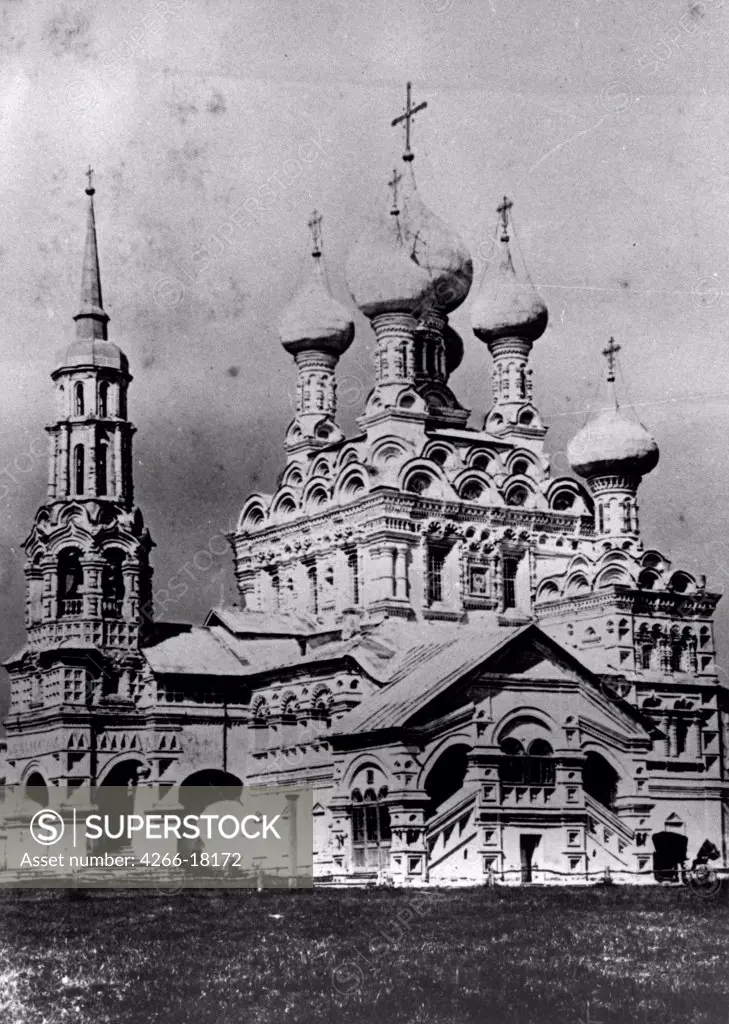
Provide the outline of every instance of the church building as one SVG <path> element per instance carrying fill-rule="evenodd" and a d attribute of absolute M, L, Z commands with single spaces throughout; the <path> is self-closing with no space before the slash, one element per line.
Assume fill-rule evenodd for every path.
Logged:
<path fill-rule="evenodd" d="M 708 839 L 727 866 L 727 695 L 716 673 L 713 616 L 720 595 L 642 541 L 638 497 L 641 479 L 658 464 L 658 444 L 620 401 L 615 382 L 618 346 L 611 338 L 605 347 L 607 410 L 588 422 L 567 448 L 573 475 L 553 476 L 529 358 L 548 325 L 548 312 L 514 243 L 510 200 L 498 204 L 494 257 L 479 283 L 465 243 L 425 203 L 416 184 L 410 134 L 413 108 L 408 87 L 403 165 L 383 187 L 380 216 L 365 227 L 349 252 L 346 274 L 353 305 L 368 318 L 376 338 L 374 385 L 363 403 L 355 436 L 346 437 L 337 422 L 337 364 L 355 340 L 352 311 L 333 298 L 327 281 L 319 215 L 311 217 L 310 277 L 280 316 L 279 333 L 297 379 L 295 418 L 283 429 L 282 471 L 275 492 L 249 495 L 230 538 L 238 602 L 211 610 L 202 626 L 153 620 L 152 539 L 135 496 L 128 394 L 132 378 L 127 357 L 109 337 L 99 269 L 93 187 L 89 179 L 81 294 L 74 335 L 51 375 L 58 409 L 50 434 L 48 493 L 25 542 L 27 643 L 7 664 L 12 689 L 6 727 L 5 783 L 43 787 L 178 786 L 181 804 L 190 785 L 250 787 L 305 785 L 314 791 L 314 872 L 319 884 L 591 883 L 606 876 L 630 884 L 672 878 Z M 491 407 L 483 423 L 473 423 L 451 384 L 467 346 L 482 341 L 491 353 Z M 467 302 L 474 337 L 460 338 L 448 317 Z"/>

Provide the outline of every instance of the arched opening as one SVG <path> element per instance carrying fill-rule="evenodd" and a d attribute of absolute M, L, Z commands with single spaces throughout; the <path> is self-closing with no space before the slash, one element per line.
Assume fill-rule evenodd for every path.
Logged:
<path fill-rule="evenodd" d="M 529 498 L 529 493 L 525 487 L 521 486 L 515 486 L 510 489 L 506 496 L 506 504 L 515 507 L 520 507 L 526 505 Z"/>
<path fill-rule="evenodd" d="M 98 414 L 100 418 L 108 418 L 109 383 L 103 380 L 99 386 L 98 399 Z"/>
<path fill-rule="evenodd" d="M 74 385 L 74 412 L 76 416 L 83 416 L 85 413 L 85 407 L 84 388 L 83 383 L 79 381 Z"/>
<path fill-rule="evenodd" d="M 82 495 L 85 489 L 85 454 L 83 445 L 75 445 L 74 454 L 74 480 L 75 494 Z"/>
<path fill-rule="evenodd" d="M 568 491 L 559 491 L 554 497 L 552 501 L 552 508 L 556 511 L 566 511 L 572 508 L 575 503 L 575 495 Z"/>
<path fill-rule="evenodd" d="M 42 807 L 47 807 L 49 802 L 47 785 L 42 775 L 38 771 L 34 771 L 29 776 L 25 785 L 25 795 L 31 800 L 37 803 Z"/>
<path fill-rule="evenodd" d="M 81 615 L 82 608 L 83 569 L 81 563 L 81 553 L 79 549 L 71 548 L 61 552 L 58 557 L 58 594 L 59 604 L 58 611 L 59 617 Z"/>
<path fill-rule="evenodd" d="M 603 756 L 593 751 L 589 751 L 583 769 L 583 787 L 585 792 L 591 796 L 599 803 L 610 810 L 614 810 L 617 793 L 619 778 L 618 774 Z"/>
<path fill-rule="evenodd" d="M 386 868 L 389 864 L 389 854 L 391 843 L 391 832 L 390 813 L 386 802 L 388 790 L 384 785 L 377 792 L 372 788 L 367 788 L 362 796 L 360 789 L 354 789 L 351 798 L 352 842 L 353 866 L 355 870 L 377 870 Z"/>
<path fill-rule="evenodd" d="M 126 832 L 126 818 L 134 812 L 135 792 L 139 782 L 147 776 L 149 771 L 139 758 L 128 758 L 113 765 L 104 778 L 102 783 L 94 790 L 92 800 L 98 809 L 98 813 L 108 819 L 103 825 L 104 835 L 93 843 L 93 852 L 109 852 L 130 847 L 131 841 Z"/>
<path fill-rule="evenodd" d="M 117 618 L 121 616 L 125 590 L 123 574 L 123 564 L 125 560 L 125 554 L 121 550 L 114 548 L 104 552 L 104 566 L 102 572 L 102 612 L 105 617 Z"/>
<path fill-rule="evenodd" d="M 108 443 L 103 440 L 98 443 L 96 460 L 97 496 L 106 496 L 108 492 Z"/>
<path fill-rule="evenodd" d="M 515 737 L 508 737 L 501 742 L 500 747 L 504 756 L 499 763 L 499 778 L 502 783 L 508 785 L 533 786 L 553 786 L 555 782 L 555 770 L 552 746 L 545 740 L 540 738 L 532 740 L 526 748 Z"/>
<path fill-rule="evenodd" d="M 427 818 L 435 814 L 440 806 L 462 787 L 465 777 L 467 766 L 467 759 L 470 747 L 462 744 L 458 744 L 450 747 L 441 754 L 428 774 L 424 787 L 430 799 L 427 812 Z"/>
<path fill-rule="evenodd" d="M 231 773 L 218 769 L 204 769 L 190 775 L 179 786 L 179 801 L 187 814 L 201 814 L 210 804 L 232 800 L 239 801 L 243 790 L 242 781 L 236 776 Z"/>

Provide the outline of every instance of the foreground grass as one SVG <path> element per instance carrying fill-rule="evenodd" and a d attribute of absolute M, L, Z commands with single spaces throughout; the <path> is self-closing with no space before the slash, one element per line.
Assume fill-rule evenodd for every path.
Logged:
<path fill-rule="evenodd" d="M 725 893 L 703 900 L 687 889 L 629 889 L 616 887 L 578 891 L 539 889 L 440 891 L 188 892 L 175 895 L 91 893 L 76 902 L 63 893 L 0 892 L 0 1020 L 5 1024 L 183 1024 L 247 1024 L 381 1021 L 390 1024 L 552 1024 L 696 1024 L 729 1022 L 729 972 L 725 969 L 729 932 L 729 904 Z"/>

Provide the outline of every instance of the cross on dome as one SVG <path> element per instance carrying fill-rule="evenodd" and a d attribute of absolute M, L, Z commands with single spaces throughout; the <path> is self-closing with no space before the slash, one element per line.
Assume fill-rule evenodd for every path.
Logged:
<path fill-rule="evenodd" d="M 392 215 L 397 215 L 399 213 L 398 202 L 398 188 L 399 184 L 402 179 L 402 174 L 398 174 L 396 167 L 393 171 L 393 177 L 388 181 L 388 185 L 391 189 L 393 194 L 393 199 L 391 211 Z"/>
<path fill-rule="evenodd" d="M 617 353 L 621 350 L 621 346 L 615 343 L 615 339 L 611 337 L 607 346 L 602 352 L 606 359 L 608 368 L 608 372 L 607 383 L 615 383 L 615 370 Z"/>
<path fill-rule="evenodd" d="M 312 255 L 315 257 L 321 256 L 322 238 L 322 232 L 321 228 L 323 217 L 317 210 L 314 210 L 308 222 L 308 226 L 312 235 L 313 245 Z"/>
<path fill-rule="evenodd" d="M 504 243 L 509 241 L 508 229 L 509 223 L 509 212 L 514 204 L 505 194 L 503 199 L 496 212 L 500 215 L 502 232 L 501 239 Z"/>
<path fill-rule="evenodd" d="M 410 142 L 411 122 L 415 114 L 421 111 L 427 107 L 427 102 L 423 102 L 414 107 L 412 106 L 411 89 L 411 83 L 408 80 L 406 90 L 406 104 L 404 113 L 391 121 L 391 126 L 395 127 L 402 123 L 405 125 L 405 150 L 403 156 L 403 160 L 409 162 L 414 159 L 414 155 L 411 150 Z"/>
<path fill-rule="evenodd" d="M 93 168 L 89 165 L 85 174 L 88 180 L 88 184 L 85 190 L 87 195 L 91 196 L 95 194 L 95 189 L 93 185 L 93 178 L 94 172 Z"/>

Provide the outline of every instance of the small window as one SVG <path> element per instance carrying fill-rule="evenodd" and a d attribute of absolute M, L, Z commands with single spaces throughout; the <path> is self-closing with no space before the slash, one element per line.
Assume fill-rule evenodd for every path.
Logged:
<path fill-rule="evenodd" d="M 508 505 L 518 507 L 523 506 L 527 503 L 528 497 L 528 492 L 525 487 L 518 486 L 513 488 L 507 493 L 506 502 Z"/>
<path fill-rule="evenodd" d="M 74 472 L 75 494 L 82 495 L 85 490 L 85 454 L 83 445 L 77 445 L 74 450 Z"/>
<path fill-rule="evenodd" d="M 104 381 L 99 385 L 98 412 L 99 418 L 107 418 L 108 414 L 108 406 L 109 386 L 108 382 Z"/>
<path fill-rule="evenodd" d="M 506 557 L 503 561 L 503 608 L 507 609 L 516 607 L 516 579 L 518 564 L 517 558 Z"/>
<path fill-rule="evenodd" d="M 103 441 L 99 443 L 97 450 L 96 470 L 97 482 L 97 496 L 106 496 L 108 489 L 107 471 L 108 455 L 108 444 Z"/>
<path fill-rule="evenodd" d="M 428 549 L 428 577 L 427 581 L 428 593 L 428 601 L 430 604 L 442 602 L 444 597 L 443 578 L 443 572 L 447 553 L 445 549 L 436 547 L 432 547 Z"/>
<path fill-rule="evenodd" d="M 307 570 L 307 576 L 309 583 L 309 607 L 311 612 L 314 616 L 318 616 L 319 612 L 318 577 L 316 565 L 310 565 Z"/>
<path fill-rule="evenodd" d="M 360 583 L 358 553 L 356 549 L 347 553 L 347 563 L 349 575 L 350 592 L 350 596 L 353 606 L 357 607 L 360 603 Z"/>
<path fill-rule="evenodd" d="M 85 412 L 84 387 L 82 382 L 76 382 L 74 389 L 74 411 L 76 416 L 83 416 Z"/>
<path fill-rule="evenodd" d="M 565 511 L 570 509 L 574 506 L 575 499 L 574 495 L 567 491 L 562 491 L 555 496 L 553 501 L 552 506 L 555 511 Z"/>

